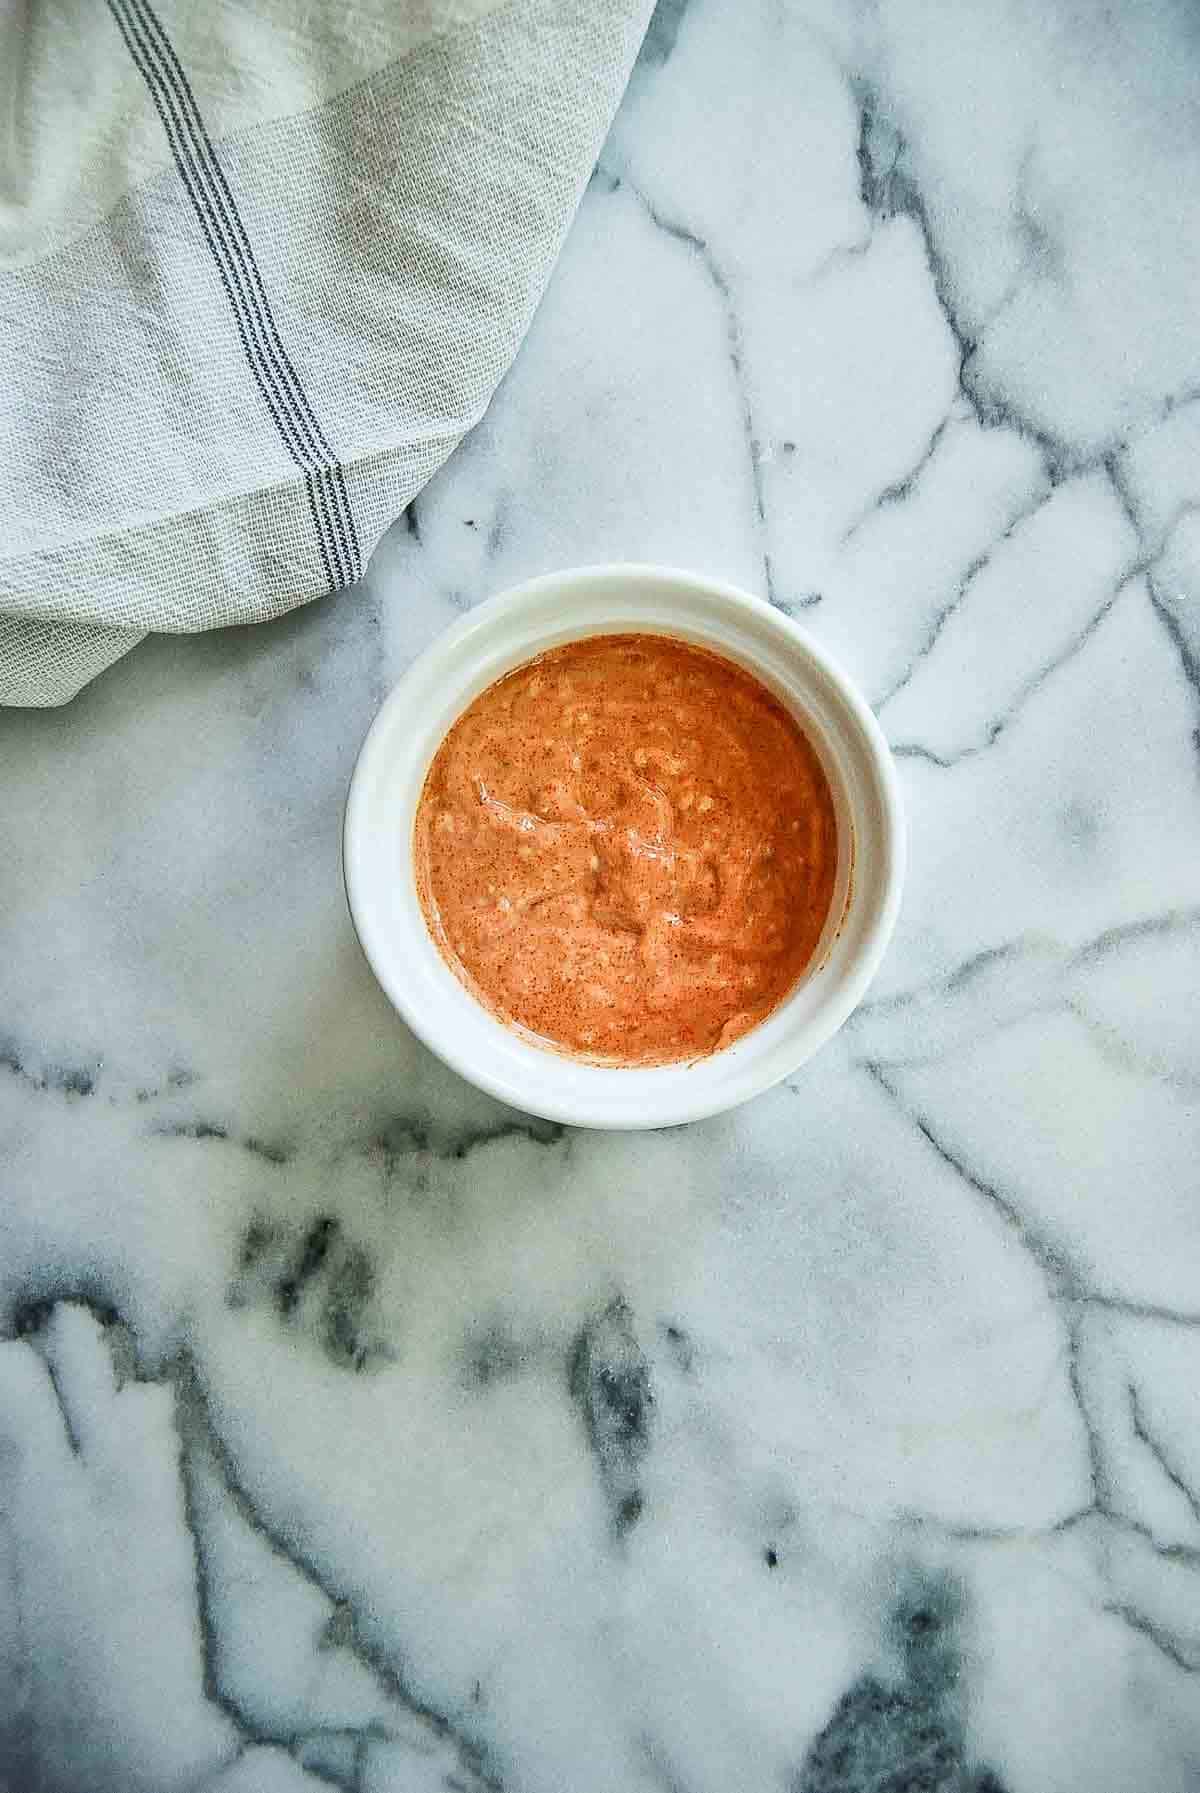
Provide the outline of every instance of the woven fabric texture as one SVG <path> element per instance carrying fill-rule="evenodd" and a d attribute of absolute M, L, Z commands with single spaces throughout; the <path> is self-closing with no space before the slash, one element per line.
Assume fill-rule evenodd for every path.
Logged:
<path fill-rule="evenodd" d="M 0 23 L 12 124 L 5 151 L 0 233 L 0 704 L 60 704 L 150 631 L 188 631 L 268 619 L 358 578 L 376 541 L 481 414 L 527 328 L 622 91 L 650 11 L 649 0 L 269 0 L 242 7 L 197 7 L 183 0 L 37 0 Z"/>

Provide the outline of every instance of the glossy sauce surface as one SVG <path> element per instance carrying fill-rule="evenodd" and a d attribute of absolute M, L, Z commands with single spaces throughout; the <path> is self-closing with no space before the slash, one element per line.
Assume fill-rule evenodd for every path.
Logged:
<path fill-rule="evenodd" d="M 575 1056 L 629 1065 L 672 1062 L 702 1056 L 729 1044 L 767 1016 L 792 989 L 812 956 L 829 911 L 837 864 L 836 826 L 830 788 L 814 750 L 790 714 L 750 673 L 717 655 L 663 635 L 611 635 L 569 644 L 526 664 L 485 690 L 451 728 L 432 763 L 418 807 L 414 841 L 417 884 L 426 920 L 446 960 L 479 1000 L 498 1017 Z"/>

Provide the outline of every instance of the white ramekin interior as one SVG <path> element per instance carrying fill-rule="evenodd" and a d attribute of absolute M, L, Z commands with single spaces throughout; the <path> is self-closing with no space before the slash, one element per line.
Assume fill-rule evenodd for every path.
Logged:
<path fill-rule="evenodd" d="M 348 903 L 362 946 L 384 990 L 413 1031 L 457 1072 L 506 1102 L 547 1119 L 600 1128 L 655 1128 L 697 1119 L 740 1103 L 795 1071 L 840 1026 L 861 997 L 879 962 L 895 922 L 903 874 L 904 842 L 892 758 L 873 715 L 845 677 L 799 626 L 762 601 L 711 579 L 660 567 L 628 565 L 550 574 L 483 603 L 443 634 L 415 661 L 385 702 L 364 743 L 352 779 L 345 817 L 343 857 Z M 426 928 L 412 874 L 411 845 L 415 810 L 429 765 L 445 733 L 464 708 L 494 680 L 541 652 L 582 636 L 619 632 L 658 632 L 705 645 L 747 666 L 792 709 L 821 757 L 834 794 L 840 862 L 831 915 L 812 965 L 793 993 L 765 1022 L 724 1051 L 694 1063 L 647 1068 L 592 1066 L 531 1043 L 487 1013 L 446 965 Z"/>

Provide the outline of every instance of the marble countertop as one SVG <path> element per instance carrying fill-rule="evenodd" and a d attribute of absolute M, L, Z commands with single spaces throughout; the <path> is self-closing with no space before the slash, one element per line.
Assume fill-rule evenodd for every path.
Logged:
<path fill-rule="evenodd" d="M 526 347 L 482 424 L 378 550 L 363 587 L 267 628 L 149 644 L 64 711 L 0 718 L 5 848 L 0 856 L 0 1784 L 10 1793 L 433 1793 L 1196 1793 L 1200 1771 L 1200 39 L 1188 0 L 1087 4 L 665 0 Z M 339 815 L 354 754 L 383 692 L 444 624 L 488 592 L 555 565 L 622 558 L 669 561 L 729 576 L 799 617 L 862 683 L 899 755 L 912 857 L 902 922 L 878 982 L 854 1021 L 788 1086 L 717 1122 L 637 1138 L 570 1133 L 495 1107 L 429 1058 L 387 1008 L 358 955 L 339 886 Z"/>

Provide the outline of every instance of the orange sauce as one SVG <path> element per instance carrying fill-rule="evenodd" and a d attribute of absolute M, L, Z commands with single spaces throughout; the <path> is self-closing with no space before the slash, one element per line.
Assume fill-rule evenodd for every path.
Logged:
<path fill-rule="evenodd" d="M 830 909 L 838 859 L 833 799 L 817 754 L 787 709 L 750 673 L 720 656 L 670 637 L 634 634 L 594 637 L 549 651 L 493 684 L 474 701 L 445 736 L 428 774 L 416 814 L 414 846 L 418 891 L 430 931 L 456 975 L 495 1016 L 574 1056 L 626 1066 L 689 1060 L 723 1048 L 765 1018 L 789 994 L 810 962 Z"/>

